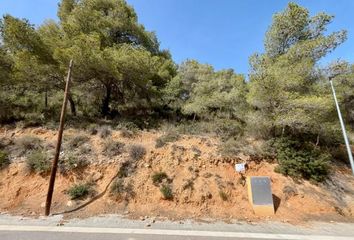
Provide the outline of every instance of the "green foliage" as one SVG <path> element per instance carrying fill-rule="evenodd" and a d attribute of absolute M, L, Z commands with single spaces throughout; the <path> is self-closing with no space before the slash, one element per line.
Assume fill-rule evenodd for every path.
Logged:
<path fill-rule="evenodd" d="M 160 187 L 160 191 L 162 194 L 164 199 L 167 200 L 172 200 L 173 198 L 173 194 L 171 186 L 167 185 L 163 185 Z"/>
<path fill-rule="evenodd" d="M 116 156 L 122 154 L 125 150 L 125 144 L 120 142 L 115 141 L 111 139 L 107 139 L 104 143 L 103 151 L 104 155 L 111 157 Z"/>
<path fill-rule="evenodd" d="M 6 152 L 1 150 L 0 151 L 0 170 L 4 169 L 5 168 L 10 164 L 10 160 Z"/>
<path fill-rule="evenodd" d="M 166 173 L 164 172 L 155 172 L 152 176 L 152 178 L 153 184 L 157 186 L 157 185 L 161 184 L 164 179 L 168 179 L 168 177 Z"/>
<path fill-rule="evenodd" d="M 249 103 L 257 109 L 257 113 L 252 116 L 249 123 L 250 128 L 257 127 L 256 121 L 261 120 L 260 125 L 264 130 L 262 136 L 269 132 L 269 136 L 273 137 L 284 131 L 289 132 L 304 133 L 316 136 L 317 135 L 324 137 L 329 130 L 336 116 L 334 111 L 331 94 L 325 80 L 320 74 L 316 74 L 316 62 L 334 49 L 346 39 L 346 31 L 336 32 L 325 36 L 324 32 L 332 17 L 322 13 L 310 18 L 308 11 L 294 3 L 290 3 L 284 11 L 275 15 L 265 39 L 266 54 L 254 54 L 250 59 L 251 68 L 250 81 L 250 91 L 248 97 Z"/>
<path fill-rule="evenodd" d="M 61 173 L 64 174 L 68 173 L 70 171 L 77 170 L 81 170 L 89 165 L 89 163 L 85 157 L 81 156 L 77 156 L 77 154 L 71 153 L 70 153 L 66 155 L 63 160 L 59 162 L 59 168 Z"/>
<path fill-rule="evenodd" d="M 180 65 L 177 76 L 172 80 L 168 84 L 164 90 L 165 94 L 165 100 L 173 110 L 177 111 L 181 111 L 185 114 L 192 115 L 205 119 L 209 119 L 216 116 L 224 118 L 232 118 L 241 120 L 247 107 L 246 98 L 247 86 L 244 78 L 242 75 L 236 74 L 231 70 L 223 70 L 215 72 L 212 66 L 205 64 L 200 64 L 196 61 L 192 60 L 188 60 Z"/>
<path fill-rule="evenodd" d="M 92 191 L 92 187 L 91 184 L 87 183 L 82 183 L 80 184 L 76 184 L 71 187 L 67 190 L 67 194 L 70 196 L 71 200 L 79 199 L 83 199 L 87 197 Z"/>
<path fill-rule="evenodd" d="M 129 155 L 131 159 L 136 161 L 142 159 L 146 154 L 146 150 L 144 146 L 136 144 L 129 146 Z"/>
<path fill-rule="evenodd" d="M 286 138 L 280 138 L 275 144 L 277 151 L 277 157 L 279 165 L 276 170 L 277 171 L 285 175 L 288 175 L 294 178 L 303 178 L 317 182 L 325 180 L 330 170 L 329 162 L 331 158 L 330 155 L 319 148 L 308 143 L 290 139 Z"/>
<path fill-rule="evenodd" d="M 166 134 L 161 136 L 160 137 L 156 139 L 156 143 L 155 146 L 156 148 L 160 148 L 164 146 L 168 143 L 170 142 L 174 142 L 178 140 L 180 136 L 179 135 L 178 133 L 174 132 L 170 132 Z"/>
<path fill-rule="evenodd" d="M 49 172 L 51 167 L 51 163 L 47 154 L 47 153 L 41 150 L 35 150 L 28 155 L 26 159 L 26 164 L 29 170 L 40 174 L 45 174 Z"/>

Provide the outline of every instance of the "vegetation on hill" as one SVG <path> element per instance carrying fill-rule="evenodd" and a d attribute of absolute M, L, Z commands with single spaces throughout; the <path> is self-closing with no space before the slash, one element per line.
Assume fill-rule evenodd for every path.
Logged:
<path fill-rule="evenodd" d="M 110 118 L 113 127 L 130 126 L 134 128 L 155 128 L 167 121 L 176 132 L 198 134 L 215 134 L 226 143 L 236 143 L 235 149 L 247 149 L 247 141 L 241 140 L 250 137 L 262 139 L 269 148 L 261 153 L 279 159 L 279 172 L 295 177 L 303 177 L 317 181 L 323 180 L 328 173 L 330 154 L 342 141 L 328 81 L 333 65 L 340 66 L 342 71 L 337 74 L 334 80 L 346 121 L 354 130 L 354 65 L 344 62 L 337 62 L 327 68 L 320 68 L 318 62 L 346 40 L 346 31 L 327 33 L 327 28 L 334 17 L 323 12 L 311 17 L 308 10 L 294 3 L 289 3 L 285 10 L 274 15 L 273 20 L 266 34 L 264 43 L 265 53 L 256 53 L 250 57 L 249 79 L 231 69 L 216 71 L 211 65 L 198 63 L 194 60 L 187 60 L 179 65 L 175 64 L 169 52 L 160 48 L 158 39 L 154 33 L 146 30 L 139 22 L 135 10 L 123 0 L 61 0 L 58 10 L 59 22 L 50 20 L 35 28 L 28 20 L 6 15 L 0 20 L 0 124 L 23 121 L 26 126 L 47 124 L 58 119 L 65 82 L 64 78 L 69 60 L 74 59 L 73 84 L 69 99 L 70 111 L 68 123 L 87 124 Z M 121 153 L 123 145 L 107 139 L 106 154 L 116 155 Z M 92 133 L 105 138 L 111 134 L 108 126 L 104 129 L 92 128 Z M 133 158 L 142 158 L 144 150 L 136 147 L 130 149 Z M 86 138 L 73 138 L 72 147 L 85 142 Z M 157 144 L 161 147 L 172 140 L 162 137 Z M 37 165 L 31 162 L 35 169 Z"/>

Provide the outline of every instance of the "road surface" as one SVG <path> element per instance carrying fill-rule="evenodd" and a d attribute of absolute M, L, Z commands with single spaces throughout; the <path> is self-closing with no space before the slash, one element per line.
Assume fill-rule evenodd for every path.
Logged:
<path fill-rule="evenodd" d="M 103 216 L 85 219 L 74 219 L 67 221 L 62 219 L 62 216 L 34 219 L 29 218 L 15 217 L 0 214 L 0 240 L 44 240 L 48 239 L 53 240 L 109 240 L 113 239 L 132 240 L 146 240 L 150 239 L 159 240 L 178 240 L 183 239 L 204 240 L 208 239 L 213 240 L 239 239 L 240 240 L 260 240 L 264 239 L 273 240 L 283 239 L 292 240 L 354 240 L 354 223 L 312 223 L 307 226 L 296 226 L 289 224 L 278 222 L 266 222 L 249 224 L 244 222 L 237 222 L 229 224 L 221 222 L 205 223 L 190 221 L 179 222 L 163 221 L 158 221 L 147 218 L 143 220 L 129 220 L 116 215 Z"/>

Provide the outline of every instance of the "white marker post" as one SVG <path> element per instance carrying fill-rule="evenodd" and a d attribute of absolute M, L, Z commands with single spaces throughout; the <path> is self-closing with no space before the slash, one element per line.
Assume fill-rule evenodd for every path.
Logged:
<path fill-rule="evenodd" d="M 354 163 L 352 154 L 351 149 L 347 135 L 344 123 L 339 106 L 337 99 L 336 94 L 333 83 L 331 77 L 329 80 L 331 85 L 332 91 L 336 106 L 341 127 L 343 135 L 347 150 L 349 159 L 351 165 L 353 176 L 354 174 Z"/>

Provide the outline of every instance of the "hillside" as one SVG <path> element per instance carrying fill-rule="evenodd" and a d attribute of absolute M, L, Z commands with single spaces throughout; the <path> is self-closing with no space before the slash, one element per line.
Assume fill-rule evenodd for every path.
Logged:
<path fill-rule="evenodd" d="M 329 180 L 316 185 L 306 181 L 296 182 L 290 178 L 274 172 L 276 164 L 241 154 L 230 158 L 224 158 L 218 152 L 219 140 L 213 137 L 180 135 L 161 144 L 161 137 L 164 133 L 156 131 L 101 130 L 97 132 L 72 129 L 67 129 L 65 133 L 61 159 L 70 159 L 75 162 L 70 165 L 61 164 L 57 178 L 52 208 L 52 214 L 70 211 L 64 214 L 68 218 L 118 213 L 135 218 L 147 216 L 174 219 L 217 219 L 226 220 L 235 219 L 251 221 L 270 219 L 295 223 L 308 220 L 337 221 L 347 221 L 354 222 L 354 178 L 347 167 L 334 166 Z M 28 160 L 36 148 L 47 154 L 47 160 L 51 159 L 56 140 L 56 131 L 43 128 L 17 128 L 1 127 L 0 132 L 1 145 L 9 154 L 12 164 L 0 171 L 0 212 L 34 216 L 43 215 L 48 179 L 48 170 L 44 171 L 40 174 L 28 169 Z M 244 178 L 233 169 L 236 162 L 246 162 L 248 166 L 245 176 L 271 176 L 272 188 L 277 211 L 274 216 L 263 218 L 254 215 L 249 204 Z M 89 183 L 90 190 L 86 197 L 79 200 L 71 200 L 66 191 L 75 184 Z M 23 138 L 30 138 L 34 144 L 36 137 L 40 139 L 39 146 L 35 146 L 26 152 L 18 146 L 25 146 Z M 161 186 L 167 186 L 173 191 L 169 199 L 164 199 L 160 190 Z M 81 209 L 69 212 L 88 202 L 92 202 Z M 111 192 L 113 184 L 116 191 Z"/>

